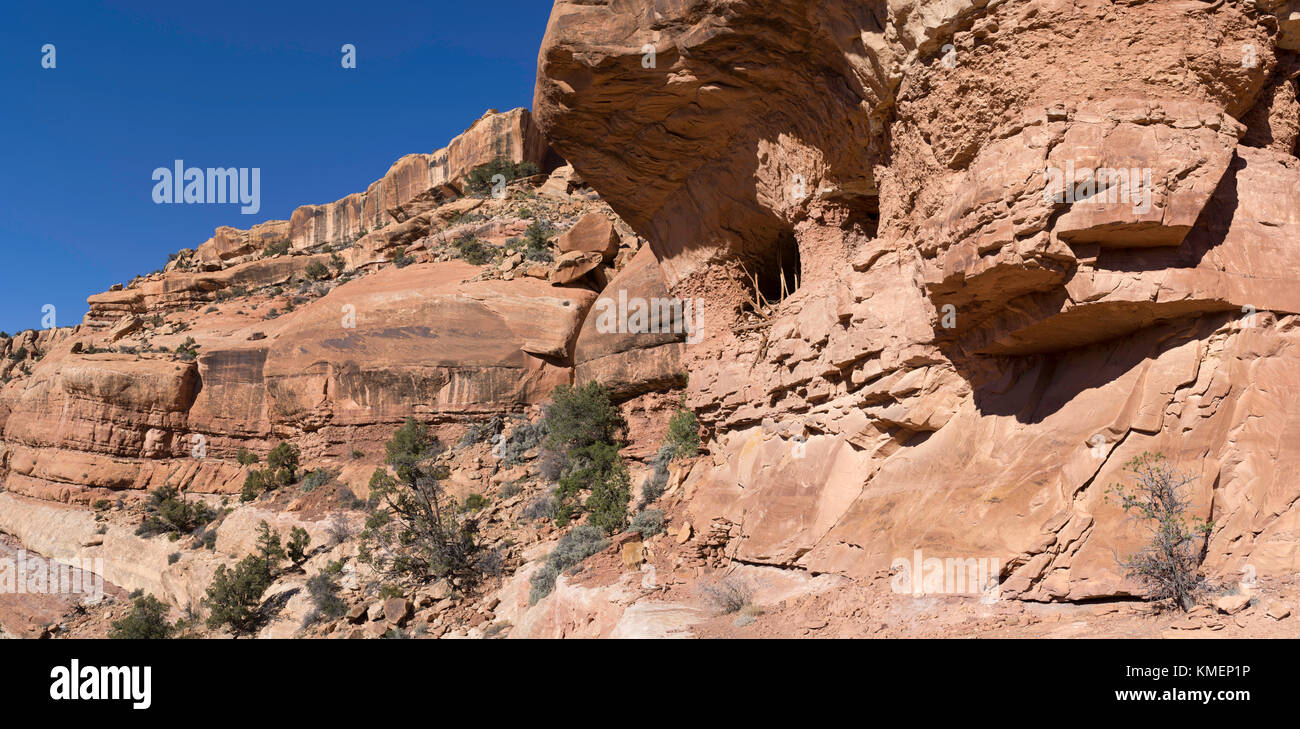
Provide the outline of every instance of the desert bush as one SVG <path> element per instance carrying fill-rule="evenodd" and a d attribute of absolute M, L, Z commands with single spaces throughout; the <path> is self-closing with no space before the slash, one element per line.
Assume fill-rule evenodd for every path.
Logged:
<path fill-rule="evenodd" d="M 120 620 L 113 621 L 107 634 L 108 639 L 146 640 L 171 638 L 175 633 L 175 627 L 168 621 L 169 607 L 151 595 L 141 595 L 133 598 L 133 604 L 130 612 Z"/>
<path fill-rule="evenodd" d="M 296 445 L 286 442 L 280 442 L 266 457 L 266 468 L 250 472 L 241 491 L 241 501 L 251 501 L 267 491 L 293 483 L 296 478 L 299 465 L 300 451 Z"/>
<path fill-rule="evenodd" d="M 1195 478 L 1191 475 L 1174 469 L 1161 454 L 1144 453 L 1127 462 L 1125 470 L 1133 474 L 1136 483 L 1131 487 L 1116 483 L 1107 490 L 1107 499 L 1115 499 L 1126 513 L 1142 522 L 1151 535 L 1143 548 L 1126 558 L 1118 560 L 1128 576 L 1144 584 L 1153 600 L 1168 600 L 1183 611 L 1190 610 L 1207 588 L 1207 582 L 1200 570 L 1203 542 L 1213 528 L 1213 523 L 1195 517 L 1190 527 L 1186 518 L 1190 503 L 1187 493 Z"/>
<path fill-rule="evenodd" d="M 329 483 L 334 479 L 335 475 L 334 471 L 326 468 L 319 468 L 308 473 L 303 480 L 301 488 L 303 492 L 311 492 Z"/>
<path fill-rule="evenodd" d="M 545 424 L 547 435 L 545 443 L 547 448 L 564 455 L 570 460 L 578 451 L 599 443 L 614 444 L 626 429 L 626 422 L 615 406 L 611 403 L 608 391 L 598 382 L 590 381 L 584 385 L 577 387 L 561 384 L 552 392 L 552 402 L 546 407 Z"/>
<path fill-rule="evenodd" d="M 262 257 L 267 258 L 286 254 L 290 250 L 291 244 L 288 239 L 282 240 L 270 243 L 265 246 L 262 252 Z"/>
<path fill-rule="evenodd" d="M 536 164 L 531 162 L 516 163 L 504 158 L 497 158 L 491 162 L 478 166 L 471 170 L 466 179 L 467 188 L 473 194 L 482 196 L 491 192 L 493 185 L 493 177 L 499 174 L 503 176 L 507 182 L 523 177 L 527 177 L 538 174 L 539 170 Z"/>
<path fill-rule="evenodd" d="M 644 537 L 649 537 L 664 532 L 665 528 L 664 512 L 659 509 L 647 509 L 636 514 L 629 523 L 629 531 L 638 532 Z"/>
<path fill-rule="evenodd" d="M 316 619 L 333 620 L 343 617 L 347 610 L 346 604 L 340 596 L 341 588 L 339 582 L 339 576 L 342 571 L 342 563 L 335 561 L 307 580 L 306 587 L 312 602 L 313 608 L 310 623 Z"/>
<path fill-rule="evenodd" d="M 267 521 L 262 520 L 257 527 L 257 547 L 259 556 L 266 562 L 269 570 L 273 573 L 281 560 L 285 559 L 285 554 L 279 534 L 271 528 Z"/>
<path fill-rule="evenodd" d="M 400 246 L 395 249 L 395 254 L 392 260 L 395 267 L 399 268 L 403 268 L 412 264 L 416 261 L 414 258 L 406 255 L 406 246 Z"/>
<path fill-rule="evenodd" d="M 494 256 L 495 249 L 474 236 L 463 236 L 452 242 L 452 247 L 456 250 L 456 255 L 467 263 L 474 265 L 484 265 L 491 261 Z"/>
<path fill-rule="evenodd" d="M 698 454 L 700 444 L 698 419 L 691 410 L 681 407 L 670 420 L 665 445 L 672 448 L 672 459 L 693 457 Z"/>
<path fill-rule="evenodd" d="M 609 541 L 600 529 L 592 525 L 583 524 L 576 527 L 559 540 L 555 548 L 548 556 L 544 565 L 530 580 L 530 604 L 534 604 L 553 591 L 557 577 L 577 565 L 590 556 L 603 550 L 609 545 Z"/>
<path fill-rule="evenodd" d="M 310 545 L 310 537 L 306 530 L 300 526 L 295 526 L 291 529 L 289 539 L 285 547 L 285 553 L 290 562 L 296 567 L 300 566 L 307 560 L 307 550 Z"/>
<path fill-rule="evenodd" d="M 505 467 L 512 467 L 522 461 L 526 452 L 539 446 L 546 435 L 546 427 L 544 422 L 532 423 L 525 422 L 517 426 L 506 438 L 501 447 L 500 458 Z"/>
<path fill-rule="evenodd" d="M 527 520 L 550 519 L 554 518 L 556 503 L 553 494 L 542 494 L 530 501 L 521 512 L 521 517 Z"/>
<path fill-rule="evenodd" d="M 198 346 L 192 337 L 187 336 L 183 343 L 177 346 L 174 351 L 182 360 L 192 360 L 196 358 L 198 354 Z"/>
<path fill-rule="evenodd" d="M 466 496 L 461 506 L 461 510 L 465 512 L 476 512 L 481 510 L 489 504 L 489 500 L 481 494 L 476 493 L 472 493 Z"/>
<path fill-rule="evenodd" d="M 236 454 L 236 461 L 241 465 L 252 465 L 259 462 L 259 457 L 244 447 L 240 447 Z"/>
<path fill-rule="evenodd" d="M 722 614 L 732 614 L 740 611 L 752 603 L 753 589 L 747 582 L 734 576 L 728 576 L 713 582 L 701 585 L 700 589 L 706 603 Z"/>
<path fill-rule="evenodd" d="M 422 582 L 445 578 L 454 589 L 464 591 L 472 588 L 481 576 L 478 562 L 482 548 L 477 539 L 478 523 L 473 517 L 457 518 L 454 502 L 444 494 L 439 479 L 444 468 L 435 465 L 435 459 L 443 449 L 437 439 L 429 434 L 426 427 L 409 418 L 386 445 L 385 463 L 393 468 L 396 478 L 383 469 L 376 469 L 371 478 L 370 491 L 378 506 L 371 514 L 361 537 L 360 559 L 383 575 Z"/>
<path fill-rule="evenodd" d="M 497 415 L 485 421 L 471 425 L 459 441 L 458 446 L 464 448 L 491 439 L 502 432 L 504 425 L 501 416 Z"/>
<path fill-rule="evenodd" d="M 526 259 L 536 262 L 550 262 L 554 259 L 550 249 L 550 240 L 553 233 L 553 228 L 549 222 L 538 220 L 534 220 L 525 231 L 523 242 L 523 254 Z"/>
<path fill-rule="evenodd" d="M 321 280 L 328 279 L 331 275 L 329 268 L 323 262 L 316 260 L 309 264 L 303 273 L 307 278 L 313 280 Z"/>
<path fill-rule="evenodd" d="M 352 538 L 353 532 L 351 528 L 345 519 L 341 515 L 335 514 L 327 526 L 327 532 L 330 542 L 330 546 L 336 546 L 343 543 Z M 348 495 L 355 499 L 351 492 L 344 485 L 339 488 L 347 491 Z"/>
<path fill-rule="evenodd" d="M 556 524 L 562 526 L 583 510 L 589 514 L 588 521 L 609 535 L 619 531 L 626 525 L 628 504 L 630 499 L 630 483 L 627 471 L 614 445 L 600 443 L 589 446 L 575 454 L 573 464 L 560 479 L 557 492 Z M 576 496 L 581 489 L 589 489 L 590 493 L 580 509 L 576 506 Z"/>
<path fill-rule="evenodd" d="M 146 514 L 135 532 L 137 536 L 150 537 L 162 534 L 188 534 L 212 521 L 216 515 L 204 502 L 197 500 L 192 502 L 181 498 L 175 487 L 163 486 L 151 492 L 146 507 Z"/>
<path fill-rule="evenodd" d="M 651 474 L 643 481 L 640 496 L 641 509 L 655 501 L 663 495 L 670 475 L 668 470 L 668 466 L 672 459 L 674 448 L 664 444 L 650 462 L 652 469 Z"/>

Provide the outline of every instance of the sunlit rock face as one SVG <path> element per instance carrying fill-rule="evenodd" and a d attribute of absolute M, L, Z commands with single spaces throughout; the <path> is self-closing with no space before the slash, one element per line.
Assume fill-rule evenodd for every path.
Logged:
<path fill-rule="evenodd" d="M 1226 579 L 1247 565 L 1262 574 L 1284 574 L 1299 567 L 1300 488 L 1294 480 L 1300 452 L 1287 446 L 1300 422 L 1285 402 L 1298 377 L 1300 160 L 1296 160 L 1295 9 L 1287 2 L 1256 3 L 1257 10 L 1192 0 L 979 2 L 974 0 L 713 0 L 558 2 L 541 49 L 534 113 L 553 145 L 651 245 L 672 295 L 704 301 L 701 337 L 681 349 L 691 404 L 712 431 L 711 455 L 689 478 L 697 531 L 729 534 L 727 553 L 737 559 L 868 577 L 919 549 L 939 558 L 992 557 L 1000 561 L 1004 593 L 1034 600 L 1077 600 L 1139 593 L 1112 556 L 1136 545 L 1143 534 L 1104 493 L 1135 454 L 1157 450 L 1193 476 L 1192 515 L 1211 519 L 1205 564 Z"/>

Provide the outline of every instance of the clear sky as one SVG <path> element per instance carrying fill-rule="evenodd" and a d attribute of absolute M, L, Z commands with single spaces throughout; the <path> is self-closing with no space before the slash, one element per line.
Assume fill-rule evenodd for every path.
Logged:
<path fill-rule="evenodd" d="M 220 224 L 244 228 L 267 219 L 286 219 L 298 205 L 329 202 L 363 189 L 405 153 L 435 151 L 490 108 L 530 107 L 538 52 L 551 4 L 548 0 L 369 2 L 237 0 L 210 2 L 136 0 L 111 3 L 5 0 L 0 29 L 0 331 L 41 327 L 43 305 L 54 304 L 60 327 L 81 322 L 87 296 L 164 266 L 169 253 L 204 242 Z M 153 171 L 181 158 L 187 166 L 261 168 L 261 212 L 242 216 L 237 205 L 155 205 Z M 356 46 L 356 69 L 342 68 L 343 44 Z M 55 69 L 42 68 L 44 45 L 53 43 Z"/>

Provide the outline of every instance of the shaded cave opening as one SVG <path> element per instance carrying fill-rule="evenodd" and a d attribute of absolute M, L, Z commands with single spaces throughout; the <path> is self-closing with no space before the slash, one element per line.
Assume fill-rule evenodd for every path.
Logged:
<path fill-rule="evenodd" d="M 751 291 L 751 306 L 758 309 L 766 309 L 776 306 L 794 293 L 802 283 L 802 264 L 798 243 L 792 230 L 783 230 L 778 235 L 772 247 L 763 256 L 754 256 L 743 264 L 748 278 L 746 285 Z"/>

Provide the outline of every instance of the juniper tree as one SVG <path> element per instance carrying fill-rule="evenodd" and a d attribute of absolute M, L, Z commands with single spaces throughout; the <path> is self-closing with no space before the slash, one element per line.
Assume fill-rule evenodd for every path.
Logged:
<path fill-rule="evenodd" d="M 462 516 L 454 501 L 445 495 L 440 482 L 446 469 L 435 462 L 443 448 L 421 423 L 409 418 L 386 445 L 385 463 L 392 468 L 395 477 L 383 468 L 376 469 L 370 480 L 371 500 L 378 505 L 368 519 L 362 535 L 359 558 L 380 573 L 393 578 L 425 582 L 435 579 L 447 579 L 455 590 L 470 590 L 481 576 L 482 548 L 477 539 L 478 521 L 471 515 Z"/>

